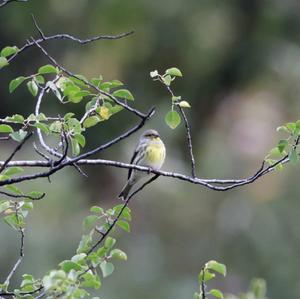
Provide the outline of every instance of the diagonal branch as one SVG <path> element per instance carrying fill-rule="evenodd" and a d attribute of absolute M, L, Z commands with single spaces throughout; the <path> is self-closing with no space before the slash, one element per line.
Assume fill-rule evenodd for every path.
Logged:
<path fill-rule="evenodd" d="M 26 175 L 18 177 L 0 181 L 0 186 L 3 186 L 24 181 L 31 180 L 39 178 L 48 177 L 56 172 L 61 169 L 67 166 L 71 166 L 75 163 L 84 158 L 86 158 L 99 152 L 110 147 L 115 144 L 128 137 L 137 131 L 144 126 L 145 122 L 152 117 L 155 112 L 154 106 L 139 123 L 133 127 L 117 137 L 102 145 L 96 148 L 77 157 L 65 161 L 58 165 L 53 166 L 49 161 L 43 161 L 43 166 L 51 167 L 50 170 L 29 175 Z M 0 165 L 4 165 L 1 162 Z"/>
<path fill-rule="evenodd" d="M 3 0 L 2 4 L 1 2 L 0 4 L 0 8 L 1 8 L 10 3 L 15 2 L 27 2 L 30 0 Z"/>
<path fill-rule="evenodd" d="M 20 233 L 21 237 L 20 246 L 20 250 L 19 257 L 17 261 L 14 265 L 7 277 L 4 283 L 4 285 L 9 286 L 10 280 L 14 274 L 21 263 L 24 256 L 24 239 L 25 235 L 24 232 L 24 228 L 20 226 L 18 230 Z M 18 218 L 18 212 L 17 203 L 15 203 L 16 210 L 15 213 L 17 220 Z"/>
<path fill-rule="evenodd" d="M 87 254 L 89 255 L 90 254 L 102 243 L 111 231 L 115 226 L 120 218 L 124 210 L 129 204 L 130 201 L 132 197 L 142 190 L 145 187 L 151 183 L 159 177 L 159 174 L 156 174 L 153 176 L 137 189 L 128 196 L 121 209 L 114 220 L 113 221 L 108 228 L 105 233 L 102 233 L 102 235 L 100 239 L 94 244 L 88 252 Z"/>
<path fill-rule="evenodd" d="M 70 40 L 78 43 L 82 45 L 84 45 L 100 40 L 115 40 L 120 39 L 133 34 L 134 32 L 135 31 L 131 31 L 115 35 L 100 35 L 85 39 L 81 39 L 77 37 L 65 33 L 46 36 L 41 29 L 33 15 L 32 16 L 33 22 L 35 27 L 38 31 L 41 36 L 41 38 L 37 39 L 34 41 L 27 41 L 27 43 L 20 48 L 18 52 L 11 56 L 8 60 L 9 63 L 13 61 L 16 57 L 28 49 L 32 47 L 37 43 L 39 44 L 47 41 L 54 40 Z M 8 3 L 14 1 L 23 2 L 27 2 L 27 0 L 12 0 L 8 1 L 6 0 L 6 1 L 2 3 L 2 7 L 3 6 Z M 1 7 L 1 3 L 0 6 Z"/>
<path fill-rule="evenodd" d="M 0 169 L 0 173 L 5 169 L 8 163 L 12 160 L 15 155 L 22 147 L 26 142 L 33 134 L 33 132 L 30 132 L 18 145 L 11 154 L 1 166 Z"/>
<path fill-rule="evenodd" d="M 97 86 L 93 84 L 87 80 L 81 77 L 80 77 L 73 73 L 68 70 L 57 62 L 36 40 L 33 40 L 34 44 L 38 47 L 49 60 L 62 71 L 66 74 L 81 81 L 90 87 L 96 90 L 99 94 L 107 96 L 117 104 L 121 106 L 125 109 L 141 118 L 145 118 L 146 116 L 145 114 L 135 109 L 123 102 L 119 100 L 115 97 L 109 93 L 102 90 Z"/>

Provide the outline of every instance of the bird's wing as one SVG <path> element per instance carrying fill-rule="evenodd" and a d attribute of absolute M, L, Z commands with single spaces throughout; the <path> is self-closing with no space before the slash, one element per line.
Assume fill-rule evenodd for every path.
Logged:
<path fill-rule="evenodd" d="M 144 156 L 144 154 L 139 156 L 138 158 L 138 153 L 140 152 L 144 152 L 144 150 L 145 144 L 140 144 L 142 145 L 138 146 L 134 152 L 134 153 L 130 161 L 130 164 L 134 164 L 138 165 L 138 164 L 140 161 Z M 129 169 L 128 174 L 128 179 L 129 179 L 132 173 L 133 169 Z"/>

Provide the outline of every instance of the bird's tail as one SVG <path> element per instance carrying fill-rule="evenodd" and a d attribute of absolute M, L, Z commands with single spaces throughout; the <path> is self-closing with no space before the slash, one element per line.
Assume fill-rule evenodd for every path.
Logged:
<path fill-rule="evenodd" d="M 121 192 L 118 197 L 119 199 L 126 200 L 131 189 L 133 185 L 132 184 L 129 180 L 123 188 Z"/>

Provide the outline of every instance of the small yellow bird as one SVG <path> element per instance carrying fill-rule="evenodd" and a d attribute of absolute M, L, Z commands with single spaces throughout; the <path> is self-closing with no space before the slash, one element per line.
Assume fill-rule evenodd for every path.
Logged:
<path fill-rule="evenodd" d="M 144 132 L 141 136 L 131 159 L 130 164 L 133 164 L 141 166 L 149 167 L 158 171 L 162 166 L 164 162 L 166 154 L 165 146 L 160 137 L 157 131 L 151 129 Z M 137 170 L 129 169 L 128 175 L 128 179 L 126 184 L 119 195 L 119 198 L 126 200 L 129 193 L 132 187 L 142 178 L 148 175 L 146 172 L 142 172 Z"/>

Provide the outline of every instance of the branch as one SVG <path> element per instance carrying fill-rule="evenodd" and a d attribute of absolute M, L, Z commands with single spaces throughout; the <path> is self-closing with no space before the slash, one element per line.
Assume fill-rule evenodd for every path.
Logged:
<path fill-rule="evenodd" d="M 5 284 L 8 288 L 10 281 L 11 277 L 12 277 L 21 263 L 24 256 L 24 227 L 23 229 L 20 225 L 19 230 L 21 237 L 20 252 L 19 256 L 20 255 L 19 259 L 17 261 L 8 275 L 4 283 L 4 286 Z M 15 203 L 16 210 L 15 213 L 17 220 L 19 216 L 18 215 L 17 203 Z"/>
<path fill-rule="evenodd" d="M 2 195 L 16 199 L 26 199 L 35 200 L 39 200 L 45 197 L 45 196 L 47 194 L 43 193 L 41 195 L 37 197 L 33 197 L 29 195 L 23 194 L 25 195 L 20 195 L 9 193 L 4 191 L 0 191 L 1 196 Z"/>
<path fill-rule="evenodd" d="M 186 130 L 187 141 L 191 164 L 191 173 L 193 178 L 197 177 L 196 176 L 195 169 L 195 161 L 193 153 L 193 148 L 192 144 L 191 131 L 190 126 L 184 111 L 181 106 L 175 103 L 175 104 L 178 108 L 182 117 L 183 117 Z M 162 83 L 170 94 L 172 98 L 172 100 L 175 96 L 174 92 L 173 91 L 170 86 L 170 85 L 165 84 L 161 75 L 158 75 L 157 80 Z M 173 102 L 172 106 L 172 108 L 174 104 Z"/>
<path fill-rule="evenodd" d="M 73 165 L 75 163 L 84 158 L 86 158 L 99 152 L 110 147 L 115 144 L 128 137 L 138 130 L 143 127 L 146 121 L 152 117 L 155 112 L 154 106 L 139 123 L 133 127 L 117 137 L 106 143 L 90 151 L 71 159 L 65 161 L 60 164 L 53 167 L 52 163 L 48 161 L 43 161 L 41 166 L 51 167 L 51 169 L 45 172 L 41 172 L 30 175 L 26 175 L 18 177 L 0 181 L 0 186 L 4 186 L 6 185 L 24 181 L 31 180 L 44 177 L 48 177 L 64 167 Z M 1 165 L 6 162 L 0 162 L 0 166 Z"/>
<path fill-rule="evenodd" d="M 147 167 L 124 163 L 123 162 L 100 159 L 84 159 L 80 157 L 90 156 L 92 151 L 67 161 L 59 166 L 55 167 L 51 170 L 51 174 L 66 166 L 70 166 L 75 160 L 78 165 L 103 165 L 113 167 L 138 170 L 144 172 L 156 174 L 161 176 L 175 178 L 184 181 L 203 186 L 216 191 L 226 191 L 252 183 L 267 174 L 274 171 L 279 163 L 286 164 L 290 162 L 289 158 L 286 156 L 279 160 L 275 163 L 266 167 L 262 167 L 253 175 L 249 177 L 240 179 L 204 179 L 196 177 L 193 177 L 179 173 L 160 170 L 155 170 Z M 36 174 L 18 177 L 0 181 L 0 186 L 2 186 L 43 177 L 47 177 L 49 172 L 42 172 Z M 13 161 L 8 164 L 9 167 L 13 166 L 34 167 L 50 167 L 50 163 L 46 161 Z M 4 161 L 0 161 L 0 165 L 2 165 Z M 101 147 L 97 148 L 100 150 Z"/>
<path fill-rule="evenodd" d="M 151 183 L 159 177 L 159 176 L 160 175 L 156 174 L 153 176 L 148 180 L 141 186 L 136 190 L 130 194 L 124 203 L 120 211 L 114 220 L 110 225 L 106 231 L 105 233 L 101 233 L 101 237 L 91 248 L 88 252 L 87 254 L 89 255 L 90 254 L 103 242 L 110 232 L 115 226 L 120 218 L 125 208 L 128 206 L 131 199 L 131 198 L 143 189 L 149 184 Z"/>
<path fill-rule="evenodd" d="M 22 147 L 26 142 L 33 134 L 31 131 L 18 145 L 11 154 L 1 166 L 0 169 L 0 173 L 5 169 L 8 163 L 12 160 L 15 155 Z"/>
<path fill-rule="evenodd" d="M 1 2 L 0 4 L 0 8 L 1 8 L 10 3 L 15 2 L 27 2 L 30 0 L 3 0 L 2 4 Z"/>
<path fill-rule="evenodd" d="M 61 65 L 43 48 L 37 41 L 33 39 L 33 43 L 37 46 L 50 61 L 63 72 L 68 75 L 81 81 L 90 87 L 96 90 L 99 94 L 104 95 L 108 97 L 114 101 L 114 102 L 130 112 L 134 113 L 134 114 L 143 119 L 148 116 L 135 109 L 123 102 L 119 100 L 115 97 L 109 93 L 106 92 L 102 90 L 97 86 L 91 83 L 87 80 L 81 77 L 79 77 L 75 74 L 71 72 Z"/>
<path fill-rule="evenodd" d="M 83 45 L 96 41 L 101 40 L 115 40 L 123 38 L 130 35 L 134 33 L 134 31 L 127 32 L 115 35 L 100 35 L 85 39 L 81 39 L 73 36 L 69 34 L 61 33 L 63 34 L 57 34 L 49 36 L 45 36 L 39 25 L 37 23 L 33 15 L 32 16 L 34 25 L 42 37 L 33 41 L 27 41 L 27 43 L 20 48 L 18 52 L 11 56 L 8 60 L 9 63 L 14 60 L 17 56 L 26 50 L 32 47 L 37 43 L 39 44 L 50 40 L 71 40 Z M 8 3 L 9 2 L 16 1 L 23 2 L 27 2 L 27 0 L 9 0 L 11 1 L 6 1 L 6 3 L 2 5 L 2 6 Z M 0 6 L 1 7 L 1 3 Z"/>
<path fill-rule="evenodd" d="M 195 167 L 195 159 L 194 159 L 192 143 L 191 132 L 190 126 L 188 122 L 187 118 L 183 109 L 183 108 L 178 105 L 177 105 L 182 116 L 184 120 L 186 131 L 188 147 L 190 156 L 191 164 L 191 169 L 192 177 L 196 178 Z"/>

